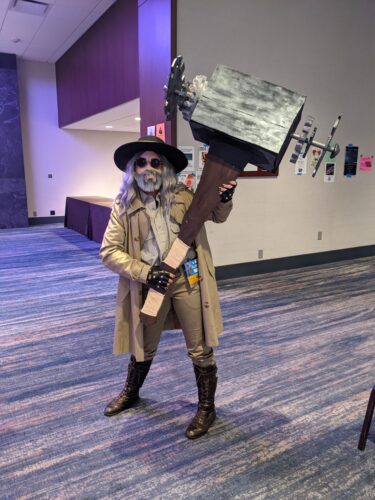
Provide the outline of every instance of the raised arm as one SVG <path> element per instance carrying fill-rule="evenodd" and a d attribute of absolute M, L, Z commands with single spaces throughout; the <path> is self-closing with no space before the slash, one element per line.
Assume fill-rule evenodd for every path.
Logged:
<path fill-rule="evenodd" d="M 234 191 L 237 185 L 237 181 L 231 181 L 227 184 L 222 184 L 219 188 L 220 200 L 216 206 L 211 213 L 208 220 L 210 220 L 216 223 L 222 223 L 226 221 L 233 207 L 232 196 L 233 198 Z"/>

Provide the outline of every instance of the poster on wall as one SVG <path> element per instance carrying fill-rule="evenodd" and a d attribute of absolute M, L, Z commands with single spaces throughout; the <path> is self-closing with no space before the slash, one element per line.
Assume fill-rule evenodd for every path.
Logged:
<path fill-rule="evenodd" d="M 179 149 L 183 152 L 186 157 L 188 161 L 188 165 L 187 166 L 184 170 L 184 172 L 188 171 L 193 172 L 191 171 L 195 171 L 195 164 L 194 151 L 194 147 L 190 146 L 179 146 Z"/>
<path fill-rule="evenodd" d="M 322 153 L 322 150 L 314 147 L 315 148 L 310 148 L 310 156 L 309 165 L 311 169 L 315 169 L 315 168 L 320 157 Z"/>
<path fill-rule="evenodd" d="M 327 183 L 331 183 L 335 181 L 335 163 L 331 162 L 327 162 L 326 164 L 325 162 L 325 167 L 324 182 Z"/>
<path fill-rule="evenodd" d="M 363 171 L 367 171 L 371 172 L 372 171 L 373 161 L 373 155 L 369 155 L 365 156 L 366 155 L 360 155 L 359 168 L 359 169 Z"/>
<path fill-rule="evenodd" d="M 156 134 L 155 132 L 156 137 L 157 137 L 161 139 L 165 142 L 165 123 L 160 123 L 156 125 Z"/>
<path fill-rule="evenodd" d="M 303 154 L 300 154 L 295 164 L 295 175 L 305 175 L 307 172 L 307 157 L 305 157 L 304 159 Z"/>
<path fill-rule="evenodd" d="M 185 170 L 178 174 L 177 175 L 178 182 L 184 184 L 190 191 L 195 192 L 196 188 L 196 173 L 193 171 L 187 171 L 187 169 L 185 169 Z"/>
<path fill-rule="evenodd" d="M 203 145 L 198 148 L 198 152 L 199 156 L 198 161 L 198 169 L 201 170 L 203 169 L 205 164 L 206 158 L 209 148 L 209 146 L 207 145 Z"/>
<path fill-rule="evenodd" d="M 203 171 L 199 170 L 196 173 L 196 188 L 197 188 L 201 178 L 202 172 Z"/>
<path fill-rule="evenodd" d="M 349 178 L 356 175 L 357 170 L 358 156 L 358 147 L 351 144 L 350 144 L 346 146 L 345 152 L 344 175 Z"/>
<path fill-rule="evenodd" d="M 153 126 L 148 126 L 147 129 L 147 135 L 150 136 L 155 136 L 156 132 L 155 125 L 151 125 Z"/>

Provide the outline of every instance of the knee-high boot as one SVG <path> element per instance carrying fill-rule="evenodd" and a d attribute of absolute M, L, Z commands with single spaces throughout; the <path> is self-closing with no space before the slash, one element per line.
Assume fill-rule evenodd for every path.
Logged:
<path fill-rule="evenodd" d="M 198 391 L 198 398 L 199 400 L 197 412 L 187 429 L 185 435 L 190 439 L 196 439 L 206 433 L 214 421 L 216 416 L 215 405 L 215 394 L 217 383 L 217 368 L 215 364 L 207 367 L 200 367 L 194 364 L 194 369 Z"/>
<path fill-rule="evenodd" d="M 135 357 L 132 354 L 128 367 L 127 379 L 123 389 L 118 396 L 111 401 L 105 408 L 104 413 L 107 416 L 112 416 L 131 407 L 135 403 L 139 400 L 139 390 L 142 386 L 151 366 L 152 360 L 141 362 L 137 362 Z"/>

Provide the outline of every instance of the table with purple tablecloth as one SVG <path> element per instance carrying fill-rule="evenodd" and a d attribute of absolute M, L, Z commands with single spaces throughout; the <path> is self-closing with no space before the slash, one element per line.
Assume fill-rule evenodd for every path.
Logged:
<path fill-rule="evenodd" d="M 101 243 L 104 233 L 110 217 L 111 208 L 113 203 L 113 199 L 97 196 L 85 196 L 81 197 L 67 197 L 66 201 L 65 220 L 64 226 L 80 233 L 88 238 L 97 242 Z"/>

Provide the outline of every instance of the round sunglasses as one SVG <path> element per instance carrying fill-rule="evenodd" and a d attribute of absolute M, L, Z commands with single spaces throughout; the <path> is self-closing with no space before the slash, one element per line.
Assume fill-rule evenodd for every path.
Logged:
<path fill-rule="evenodd" d="M 136 159 L 134 163 L 135 166 L 140 167 L 144 167 L 149 164 L 152 168 L 157 169 L 161 168 L 163 164 L 161 160 L 157 158 L 152 158 L 149 162 L 146 158 L 142 157 L 139 157 L 141 158 Z"/>

